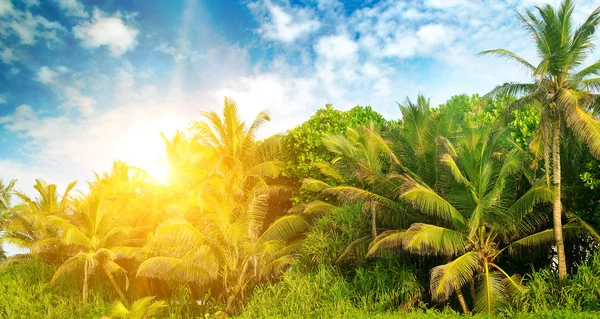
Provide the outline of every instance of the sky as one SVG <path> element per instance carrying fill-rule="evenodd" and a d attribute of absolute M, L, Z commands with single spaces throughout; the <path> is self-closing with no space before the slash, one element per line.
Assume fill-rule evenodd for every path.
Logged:
<path fill-rule="evenodd" d="M 503 60 L 476 55 L 484 49 L 507 48 L 535 62 L 535 53 L 517 18 L 516 11 L 547 3 L 539 0 L 418 0 L 414 1 L 302 0 L 184 0 L 180 1 L 124 0 L 0 0 L 0 179 L 18 178 L 17 188 L 32 195 L 35 177 L 57 184 L 63 189 L 71 180 L 92 180 L 93 173 L 108 170 L 116 158 L 147 169 L 158 176 L 164 166 L 162 132 L 169 136 L 187 127 L 190 121 L 201 119 L 201 111 L 220 110 L 225 96 L 236 100 L 243 119 L 250 121 L 259 111 L 267 109 L 273 119 L 260 133 L 263 137 L 293 128 L 329 102 L 339 109 L 346 110 L 356 105 L 369 105 L 390 120 L 400 117 L 397 103 L 424 93 L 436 106 L 456 94 L 484 94 L 502 82 L 528 80 L 525 71 Z M 600 0 L 578 0 L 574 17 L 579 22 L 600 4 Z M 600 57 L 595 52 L 591 58 L 596 61 Z"/>

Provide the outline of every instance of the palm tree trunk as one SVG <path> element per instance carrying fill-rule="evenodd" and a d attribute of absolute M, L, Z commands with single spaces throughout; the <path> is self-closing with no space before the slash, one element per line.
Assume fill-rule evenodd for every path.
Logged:
<path fill-rule="evenodd" d="M 115 289 L 122 300 L 126 303 L 127 303 L 127 299 L 115 280 L 113 275 L 107 273 L 107 276 Z"/>
<path fill-rule="evenodd" d="M 87 257 L 84 263 L 84 278 L 82 292 L 82 303 L 83 313 L 85 316 L 85 309 L 86 301 L 88 286 L 88 262 Z"/>
<path fill-rule="evenodd" d="M 376 212 L 374 208 L 372 207 L 371 206 L 372 224 L 372 234 L 373 238 L 376 238 L 377 236 L 376 216 Z"/>
<path fill-rule="evenodd" d="M 470 294 L 472 302 L 474 302 L 476 298 L 475 282 L 473 278 L 470 278 L 469 281 Z"/>
<path fill-rule="evenodd" d="M 554 127 L 552 151 L 553 155 L 553 182 L 555 190 L 555 195 L 553 203 L 553 217 L 555 241 L 557 251 L 559 276 L 561 279 L 565 277 L 567 273 L 566 266 L 566 260 L 562 228 L 562 220 L 561 185 L 561 174 L 560 151 L 560 138 L 561 130 L 560 115 L 557 115 Z"/>
<path fill-rule="evenodd" d="M 461 289 L 455 289 L 455 291 L 457 295 L 458 300 L 461 305 L 463 312 L 464 313 L 466 314 L 470 312 L 468 306 L 464 297 L 462 293 Z"/>
<path fill-rule="evenodd" d="M 544 130 L 544 155 L 543 153 L 544 159 L 544 165 L 546 182 L 548 187 L 550 187 L 551 183 L 550 174 L 551 169 L 550 166 L 550 137 L 547 131 L 548 130 Z"/>

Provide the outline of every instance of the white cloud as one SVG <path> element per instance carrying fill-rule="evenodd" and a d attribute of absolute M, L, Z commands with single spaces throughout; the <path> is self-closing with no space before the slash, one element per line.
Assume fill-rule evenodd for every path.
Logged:
<path fill-rule="evenodd" d="M 12 10 L 11 19 L 0 19 L 0 35 L 6 37 L 10 35 L 14 35 L 19 38 L 21 44 L 28 45 L 32 45 L 36 43 L 38 38 L 42 38 L 47 40 L 49 45 L 51 43 L 60 42 L 57 32 L 63 32 L 67 30 L 58 22 L 50 21 L 44 17 L 39 15 L 35 15 L 28 11 L 23 12 L 16 10 Z"/>
<path fill-rule="evenodd" d="M 73 16 L 82 18 L 86 18 L 89 17 L 88 13 L 86 12 L 84 7 L 83 4 L 76 0 L 55 0 L 58 4 L 61 9 L 65 10 L 67 14 Z"/>
<path fill-rule="evenodd" d="M 2 104 L 6 103 L 6 94 L 0 94 L 0 104 Z"/>
<path fill-rule="evenodd" d="M 434 8 L 438 8 L 446 9 L 462 5 L 467 5 L 469 1 L 465 0 L 426 0 L 424 5 Z"/>
<path fill-rule="evenodd" d="M 319 57 L 323 57 L 327 59 L 342 60 L 354 57 L 358 50 L 358 44 L 350 38 L 345 34 L 340 34 L 338 35 L 334 35 L 322 37 L 318 40 L 314 47 L 315 51 Z"/>
<path fill-rule="evenodd" d="M 9 70 L 9 74 L 12 76 L 14 76 L 20 73 L 21 70 L 19 68 L 13 67 Z"/>
<path fill-rule="evenodd" d="M 59 66 L 54 69 L 47 67 L 49 66 L 44 66 L 39 69 L 36 75 L 36 79 L 40 82 L 44 84 L 53 84 L 55 83 L 55 79 L 61 74 L 67 73 L 68 72 L 68 68 L 64 66 L 60 65 L 62 66 Z"/>
<path fill-rule="evenodd" d="M 17 60 L 17 58 L 11 48 L 5 47 L 0 53 L 0 59 L 3 63 L 8 64 L 13 64 L 11 63 Z"/>
<path fill-rule="evenodd" d="M 87 117 L 94 114 L 95 108 L 97 101 L 90 97 L 83 95 L 80 90 L 74 87 L 70 86 L 65 88 L 65 97 L 67 100 L 65 106 L 67 109 L 76 108 L 82 116 Z"/>
<path fill-rule="evenodd" d="M 139 34 L 139 30 L 134 26 L 130 24 L 126 24 L 121 14 L 117 12 L 113 16 L 109 16 L 99 9 L 95 8 L 93 14 L 91 21 L 86 21 L 74 27 L 73 32 L 74 36 L 81 41 L 84 47 L 93 48 L 97 48 L 105 45 L 113 56 L 119 56 L 133 49 L 138 44 L 136 39 Z"/>
<path fill-rule="evenodd" d="M 46 66 L 42 66 L 38 71 L 36 77 L 36 79 L 40 82 L 44 84 L 52 84 L 58 74 L 59 73 L 55 71 Z"/>
<path fill-rule="evenodd" d="M 0 17 L 11 14 L 13 11 L 13 6 L 11 0 L 0 0 Z"/>
<path fill-rule="evenodd" d="M 162 42 L 162 43 L 154 49 L 158 51 L 165 53 L 171 56 L 172 56 L 175 61 L 180 61 L 184 59 L 186 57 L 178 49 L 173 46 L 170 45 L 166 42 Z"/>
<path fill-rule="evenodd" d="M 267 39 L 279 41 L 286 43 L 291 43 L 302 37 L 306 37 L 320 28 L 321 24 L 314 16 L 314 14 L 308 9 L 291 7 L 285 8 L 281 6 L 274 4 L 270 1 L 266 0 L 259 4 L 255 3 L 250 8 L 263 7 L 267 13 L 263 19 L 262 24 L 257 31 Z"/>
<path fill-rule="evenodd" d="M 78 87 L 74 77 L 66 79 L 61 79 L 60 76 L 65 74 L 70 70 L 64 66 L 59 66 L 55 68 L 51 68 L 47 66 L 43 66 L 38 71 L 36 75 L 36 80 L 44 84 L 51 86 L 56 94 L 64 101 L 62 108 L 66 110 L 76 109 L 80 115 L 87 117 L 94 114 L 97 101 L 93 98 L 83 94 L 80 87 Z"/>

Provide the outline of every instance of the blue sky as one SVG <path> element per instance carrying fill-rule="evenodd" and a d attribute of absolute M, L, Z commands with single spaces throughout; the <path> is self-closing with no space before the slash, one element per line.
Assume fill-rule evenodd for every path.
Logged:
<path fill-rule="evenodd" d="M 0 0 L 0 179 L 19 178 L 18 188 L 30 193 L 34 178 L 38 177 L 63 186 L 71 180 L 85 180 L 110 167 L 113 159 L 121 159 L 158 173 L 163 161 L 160 131 L 169 136 L 200 116 L 200 111 L 220 109 L 224 95 L 237 100 L 243 117 L 248 120 L 260 110 L 268 109 L 274 120 L 261 132 L 262 136 L 284 131 L 306 120 L 315 110 L 330 102 L 339 109 L 347 109 L 355 105 L 370 105 L 389 119 L 400 117 L 395 103 L 422 93 L 438 105 L 454 94 L 485 93 L 495 85 L 508 80 L 523 80 L 527 74 L 504 61 L 475 55 L 480 51 L 493 48 L 508 48 L 535 62 L 535 53 L 516 19 L 515 10 L 544 3 L 536 0 L 472 1 L 463 0 L 367 1 L 308 0 L 304 1 L 260 0 L 256 1 L 210 0 L 159 1 L 143 0 L 115 1 L 57 0 Z M 576 1 L 575 19 L 579 21 L 600 4 L 600 0 Z"/>

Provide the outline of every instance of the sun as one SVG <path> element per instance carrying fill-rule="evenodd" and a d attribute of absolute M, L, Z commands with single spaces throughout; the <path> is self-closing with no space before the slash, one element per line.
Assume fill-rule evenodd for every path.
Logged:
<path fill-rule="evenodd" d="M 146 172 L 157 182 L 164 185 L 168 184 L 169 180 L 169 167 L 165 160 L 161 158 L 149 163 L 144 167 L 143 167 Z"/>
<path fill-rule="evenodd" d="M 123 153 L 125 154 L 124 158 L 127 163 L 131 165 L 142 169 L 154 180 L 158 183 L 165 185 L 169 183 L 169 166 L 166 158 L 164 142 L 159 138 L 148 138 L 148 134 L 144 131 L 136 131 L 135 133 L 131 133 L 127 136 L 122 138 L 122 146 L 126 149 Z"/>

